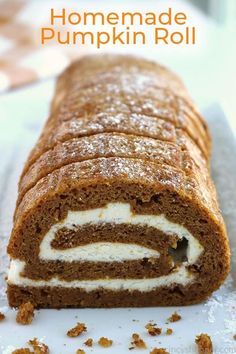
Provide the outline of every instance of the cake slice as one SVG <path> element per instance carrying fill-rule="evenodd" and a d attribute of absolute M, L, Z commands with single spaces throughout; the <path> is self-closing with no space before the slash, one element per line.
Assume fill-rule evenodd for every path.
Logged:
<path fill-rule="evenodd" d="M 210 138 L 206 124 L 191 101 L 180 79 L 166 69 L 155 63 L 132 57 L 111 55 L 86 57 L 73 64 L 59 78 L 50 117 L 39 140 L 25 165 L 19 184 L 19 192 L 12 233 L 8 247 L 11 262 L 8 277 L 8 297 L 10 306 L 18 306 L 23 302 L 29 301 L 36 307 L 99 307 L 187 305 L 202 301 L 221 285 L 229 271 L 230 255 L 225 226 L 218 206 L 216 193 L 209 171 Z M 148 97 L 151 108 L 159 101 L 162 111 L 157 114 L 142 110 Z M 145 89 L 145 95 L 133 84 L 132 77 Z M 120 103 L 114 102 L 115 91 Z M 141 114 L 133 113 L 141 109 Z"/>
<path fill-rule="evenodd" d="M 191 169 L 192 164 L 196 164 L 195 160 L 200 164 L 202 169 L 207 168 L 206 162 L 199 150 L 185 134 L 177 132 L 175 143 L 166 141 L 162 141 L 148 137 L 138 136 L 132 134 L 110 133 L 104 133 L 81 137 L 67 140 L 64 142 L 56 144 L 53 148 L 48 150 L 39 157 L 29 168 L 26 174 L 22 176 L 19 186 L 19 191 L 18 204 L 26 192 L 36 184 L 38 180 L 50 173 L 54 170 L 71 163 L 76 162 L 94 159 L 98 157 L 115 157 L 113 156 L 141 158 L 150 161 L 155 161 L 161 163 L 165 163 L 183 169 L 188 173 Z M 198 157 L 196 160 L 196 153 Z"/>

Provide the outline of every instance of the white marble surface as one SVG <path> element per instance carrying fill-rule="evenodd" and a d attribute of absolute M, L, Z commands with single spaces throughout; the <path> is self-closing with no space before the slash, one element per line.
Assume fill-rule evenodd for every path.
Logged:
<path fill-rule="evenodd" d="M 175 11 L 182 11 L 186 13 L 188 18 L 188 26 L 196 26 L 196 43 L 194 46 L 180 45 L 163 45 L 155 46 L 150 39 L 146 46 L 118 45 L 104 46 L 98 50 L 88 44 L 83 48 L 74 45 L 73 50 L 78 53 L 95 52 L 99 53 L 113 51 L 120 52 L 125 54 L 130 53 L 147 56 L 160 62 L 168 66 L 178 73 L 183 79 L 198 105 L 207 106 L 213 101 L 221 102 L 227 112 L 227 116 L 231 124 L 234 128 L 236 133 L 236 103 L 235 99 L 236 85 L 236 43 L 235 39 L 236 33 L 236 27 L 229 28 L 218 25 L 202 13 L 187 0 L 147 0 L 143 1 L 121 0 L 116 2 L 112 2 L 103 0 L 82 0 L 79 2 L 76 0 L 70 0 L 66 1 L 66 7 L 64 0 L 50 0 L 44 1 L 30 0 L 31 5 L 24 11 L 18 15 L 18 20 L 22 22 L 26 20 L 31 23 L 35 31 L 36 41 L 39 38 L 37 29 L 37 25 L 44 23 L 45 19 L 49 19 L 50 8 L 53 7 L 57 10 L 64 6 L 73 11 L 103 11 L 104 13 L 115 11 L 119 13 L 123 11 L 139 11 L 144 13 L 151 11 L 158 13 L 164 11 L 170 7 Z M 33 56 L 27 59 L 32 67 L 37 67 L 38 72 L 43 72 L 44 77 L 50 75 L 45 68 L 43 56 L 39 61 Z M 59 58 L 50 68 L 52 76 L 58 71 Z M 142 29 L 150 37 L 153 30 L 148 27 L 143 26 Z M 0 55 L 2 50 L 8 47 L 5 41 L 0 44 Z M 45 49 L 50 51 L 50 47 Z"/>

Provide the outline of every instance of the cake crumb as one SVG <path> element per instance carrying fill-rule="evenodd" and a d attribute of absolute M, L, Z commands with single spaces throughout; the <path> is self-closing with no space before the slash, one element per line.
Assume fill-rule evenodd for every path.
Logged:
<path fill-rule="evenodd" d="M 169 322 L 175 322 L 179 321 L 182 317 L 176 312 L 174 312 L 168 319 Z"/>
<path fill-rule="evenodd" d="M 35 338 L 33 339 L 28 341 L 28 344 L 33 347 L 34 351 L 34 354 L 49 354 L 49 348 L 46 344 L 39 342 L 37 338 Z"/>
<path fill-rule="evenodd" d="M 234 340 L 236 340 L 236 333 L 233 337 Z"/>
<path fill-rule="evenodd" d="M 145 349 L 147 348 L 146 344 L 143 340 L 143 339 L 140 338 L 139 334 L 135 333 L 133 333 L 132 336 L 132 341 L 131 343 L 132 347 L 130 347 L 130 350 L 134 347 L 141 349 Z"/>
<path fill-rule="evenodd" d="M 212 354 L 213 352 L 213 347 L 211 339 L 209 335 L 205 334 L 201 334 L 197 336 L 196 335 L 195 342 L 198 347 L 198 353 L 201 354 Z"/>
<path fill-rule="evenodd" d="M 47 345 L 43 343 L 39 342 L 37 338 L 35 338 L 33 339 L 28 341 L 28 344 L 33 347 L 33 351 L 32 351 L 28 348 L 23 348 L 17 349 L 12 352 L 12 354 L 49 354 L 49 349 Z"/>
<path fill-rule="evenodd" d="M 78 322 L 76 326 L 69 330 L 68 329 L 67 336 L 72 337 L 76 337 L 80 335 L 82 333 L 87 331 L 87 328 L 84 323 L 80 323 Z"/>
<path fill-rule="evenodd" d="M 113 341 L 105 337 L 101 337 L 98 341 L 98 344 L 103 347 L 106 348 L 112 346 L 113 342 Z"/>
<path fill-rule="evenodd" d="M 84 350 L 82 349 L 78 349 L 76 352 L 76 354 L 86 354 Z"/>
<path fill-rule="evenodd" d="M 149 334 L 149 335 L 154 336 L 160 335 L 162 332 L 162 328 L 156 327 L 155 324 L 149 323 L 146 325 L 145 326 L 145 327 L 147 330 Z"/>
<path fill-rule="evenodd" d="M 173 330 L 171 328 L 167 328 L 166 331 L 166 335 L 172 335 L 173 334 Z"/>
<path fill-rule="evenodd" d="M 84 343 L 86 346 L 91 347 L 93 346 L 93 339 L 92 338 L 88 338 Z"/>
<path fill-rule="evenodd" d="M 148 263 L 153 264 L 151 265 L 155 265 L 156 261 L 157 261 L 155 257 L 149 257 L 148 259 Z"/>
<path fill-rule="evenodd" d="M 3 321 L 5 319 L 5 315 L 4 314 L 0 312 L 0 321 Z"/>
<path fill-rule="evenodd" d="M 152 354 L 169 354 L 169 352 L 165 350 L 167 349 L 163 348 L 155 348 L 149 353 Z"/>
<path fill-rule="evenodd" d="M 27 325 L 32 323 L 34 315 L 34 307 L 31 302 L 27 302 L 20 305 L 16 316 L 16 322 L 23 325 Z"/>

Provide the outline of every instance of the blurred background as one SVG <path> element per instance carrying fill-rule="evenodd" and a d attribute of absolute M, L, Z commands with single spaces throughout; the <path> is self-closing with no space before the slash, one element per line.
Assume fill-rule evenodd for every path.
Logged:
<path fill-rule="evenodd" d="M 221 24 L 224 24 L 226 27 L 235 26 L 236 16 L 236 1 L 234 0 L 227 0 L 223 1 L 219 0 L 190 0 L 191 3 L 195 6 L 202 10 L 205 14 L 211 17 L 216 21 Z"/>
<path fill-rule="evenodd" d="M 215 19 L 217 21 L 224 24 L 229 25 L 235 24 L 236 18 L 236 4 L 235 0 L 228 0 L 224 1 L 218 0 L 190 0 L 191 3 L 197 7 L 198 7 L 204 12 L 208 15 Z"/>
<path fill-rule="evenodd" d="M 231 125 L 236 129 L 236 105 L 235 101 L 236 79 L 236 0 L 121 0 L 112 2 L 103 0 L 19 0 L 0 0 L 0 93 L 0 111 L 1 109 L 1 98 L 26 85 L 38 83 L 50 78 L 55 78 L 72 60 L 84 54 L 94 52 L 111 52 L 132 53 L 144 56 L 158 61 L 176 71 L 183 79 L 196 103 L 202 108 L 214 102 L 219 102 L 224 109 Z M 50 11 L 52 7 L 57 11 L 64 7 L 71 11 L 99 11 L 108 12 L 137 11 L 144 12 L 153 11 L 157 12 L 164 11 L 170 6 L 175 11 L 181 11 L 186 13 L 188 17 L 188 24 L 197 28 L 196 45 L 192 46 L 176 45 L 154 45 L 149 43 L 145 46 L 119 45 L 107 45 L 98 50 L 90 45 L 81 46 L 77 45 L 69 47 L 53 43 L 42 47 L 40 43 L 40 27 L 49 25 Z M 150 30 L 147 25 L 147 35 Z"/>

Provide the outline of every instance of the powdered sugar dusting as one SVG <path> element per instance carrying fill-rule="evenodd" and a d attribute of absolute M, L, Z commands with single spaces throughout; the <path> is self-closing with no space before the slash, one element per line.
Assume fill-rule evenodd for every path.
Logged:
<path fill-rule="evenodd" d="M 222 329 L 218 330 L 215 334 L 225 338 L 225 343 L 231 343 L 233 339 L 233 335 L 236 334 L 236 291 L 233 279 L 231 274 L 227 279 L 222 287 L 218 291 L 214 293 L 211 297 L 204 305 L 202 312 L 207 315 L 207 319 L 210 324 L 214 324 L 220 321 L 222 325 Z M 219 319 L 219 313 L 225 312 L 224 318 Z"/>

